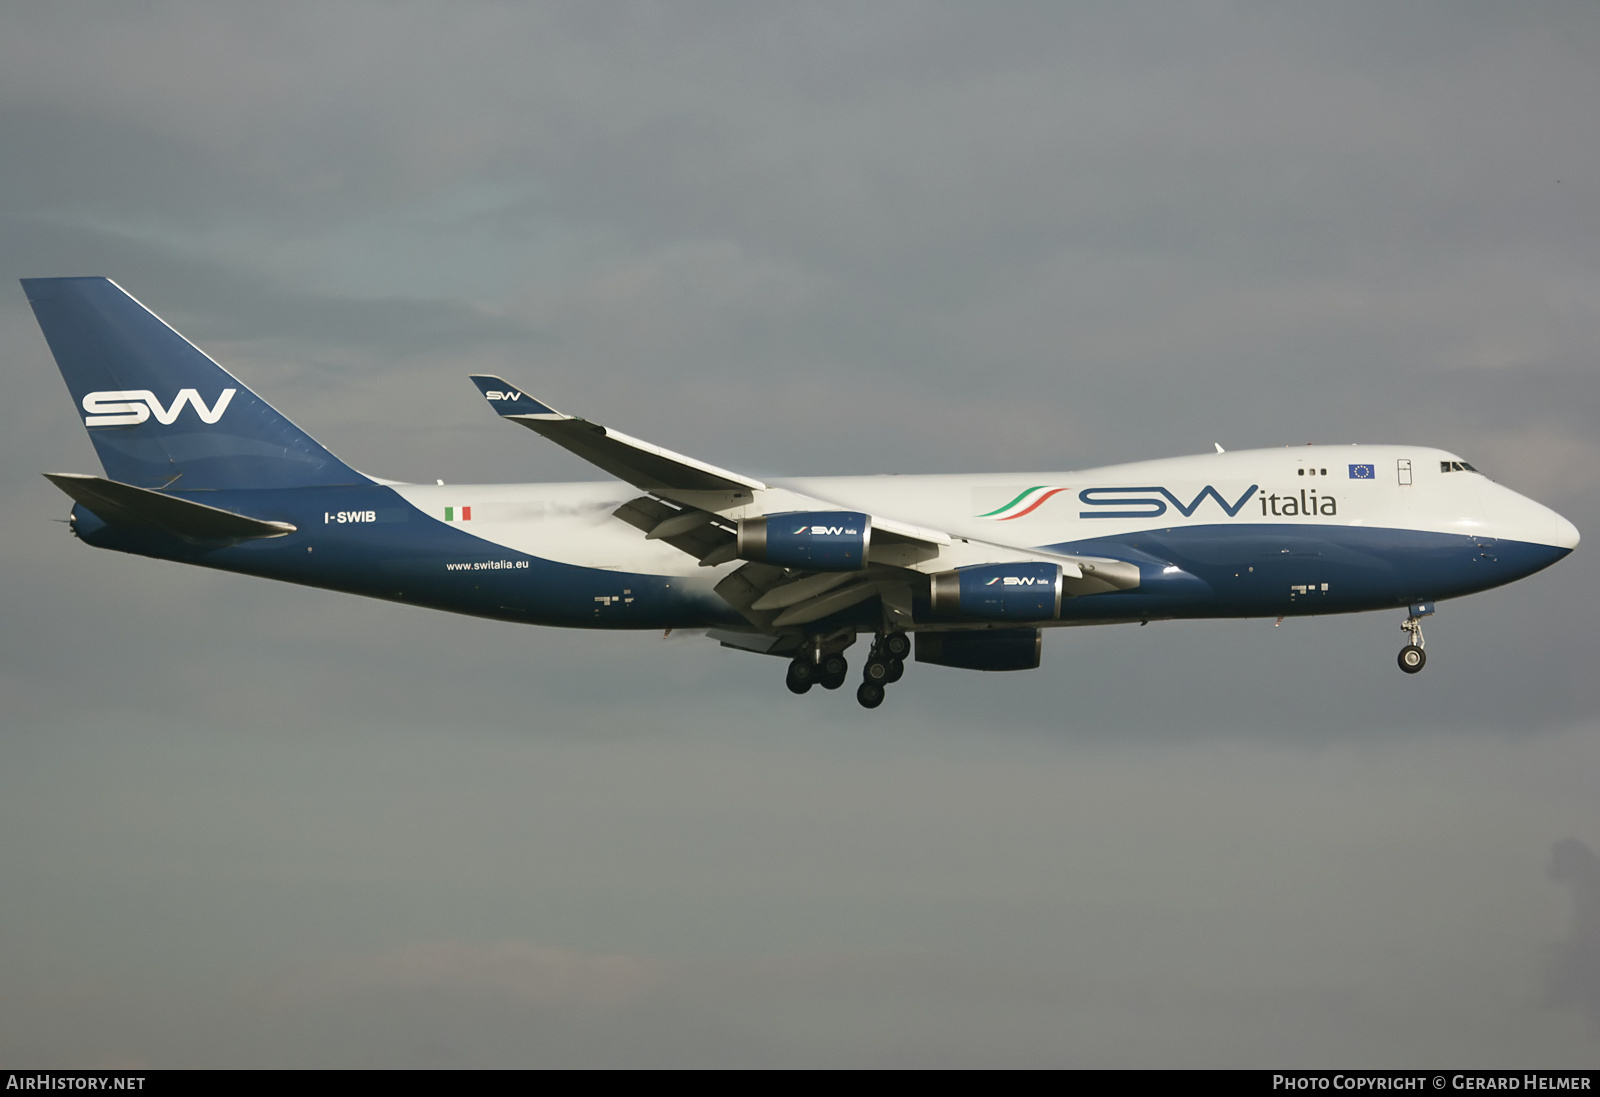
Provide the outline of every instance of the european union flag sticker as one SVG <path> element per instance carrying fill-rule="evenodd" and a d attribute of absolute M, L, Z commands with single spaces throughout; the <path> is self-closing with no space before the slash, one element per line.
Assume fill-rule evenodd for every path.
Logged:
<path fill-rule="evenodd" d="M 1349 467 L 1349 478 L 1361 480 L 1371 480 L 1375 478 L 1375 466 L 1371 464 L 1351 464 Z"/>

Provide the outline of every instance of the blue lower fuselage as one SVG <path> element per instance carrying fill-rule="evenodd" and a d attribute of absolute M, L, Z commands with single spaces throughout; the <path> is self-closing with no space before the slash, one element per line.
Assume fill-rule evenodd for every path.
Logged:
<path fill-rule="evenodd" d="M 73 508 L 74 527 L 81 538 L 94 546 L 482 617 L 542 625 L 637 629 L 741 626 L 745 621 L 711 590 L 727 567 L 695 575 L 659 575 L 558 562 L 512 549 L 425 515 L 391 488 L 376 485 L 329 488 L 259 489 L 194 493 L 210 505 L 297 526 L 289 535 L 230 544 L 192 543 L 163 534 L 107 525 L 81 505 Z M 1361 526 L 1229 523 L 1154 528 L 1113 538 L 1093 538 L 1040 546 L 1047 551 L 1128 561 L 1140 569 L 1138 588 L 1064 599 L 1062 623 L 1141 619 L 1291 616 L 1365 611 L 1457 597 L 1508 583 L 1547 567 L 1571 551 L 1559 546 L 1447 533 Z M 880 610 L 866 602 L 808 627 L 877 626 Z M 937 622 L 919 599 L 917 621 Z"/>

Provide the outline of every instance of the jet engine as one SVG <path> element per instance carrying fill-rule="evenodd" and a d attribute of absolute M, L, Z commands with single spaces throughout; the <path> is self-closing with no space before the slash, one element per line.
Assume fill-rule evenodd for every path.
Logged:
<path fill-rule="evenodd" d="M 1043 620 L 1059 618 L 1063 593 L 1062 569 L 1057 564 L 1031 561 L 1016 563 L 978 565 L 932 574 L 931 579 L 931 604 L 935 613 L 946 616 L 1004 620 Z"/>
<path fill-rule="evenodd" d="M 855 571 L 866 567 L 871 538 L 871 518 L 866 513 L 842 511 L 794 512 L 740 520 L 737 533 L 737 556 L 742 559 L 814 571 Z"/>

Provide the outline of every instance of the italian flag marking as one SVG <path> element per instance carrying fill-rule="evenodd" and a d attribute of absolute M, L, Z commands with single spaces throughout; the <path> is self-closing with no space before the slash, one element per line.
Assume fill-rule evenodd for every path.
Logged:
<path fill-rule="evenodd" d="M 1014 520 L 1031 513 L 1050 498 L 1067 489 L 1060 487 L 1051 487 L 1043 484 L 1026 489 L 1006 504 L 976 517 L 998 521 Z"/>
<path fill-rule="evenodd" d="M 445 521 L 452 522 L 456 520 L 455 511 L 459 509 L 461 521 L 467 521 L 471 520 L 471 506 L 463 506 L 458 508 L 454 507 L 445 507 Z"/>

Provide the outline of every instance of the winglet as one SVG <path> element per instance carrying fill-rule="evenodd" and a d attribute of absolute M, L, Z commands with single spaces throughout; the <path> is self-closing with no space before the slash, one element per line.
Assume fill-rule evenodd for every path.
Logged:
<path fill-rule="evenodd" d="M 471 375 L 471 379 L 495 411 L 502 417 L 533 417 L 552 420 L 562 420 L 571 418 L 542 403 L 499 377 L 491 375 Z"/>

